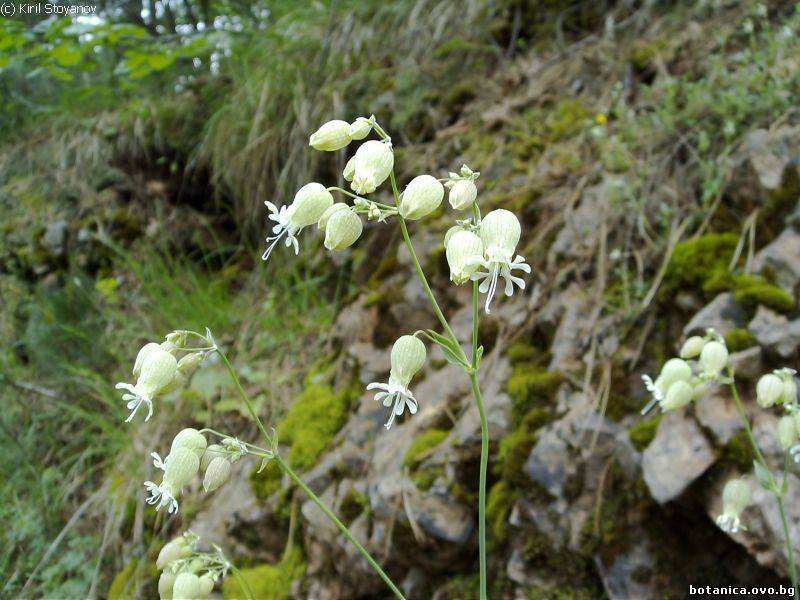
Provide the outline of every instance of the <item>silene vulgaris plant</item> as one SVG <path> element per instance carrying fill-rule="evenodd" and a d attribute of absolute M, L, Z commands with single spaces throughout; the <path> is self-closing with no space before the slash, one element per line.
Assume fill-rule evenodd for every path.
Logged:
<path fill-rule="evenodd" d="M 482 215 L 478 205 L 476 181 L 480 174 L 466 166 L 442 179 L 426 173 L 412 178 L 400 192 L 394 169 L 394 154 L 390 137 L 373 117 L 360 117 L 351 123 L 340 120 L 329 121 L 310 136 L 310 146 L 321 151 L 338 151 L 373 134 L 378 138 L 362 142 L 344 168 L 343 175 L 351 190 L 314 182 L 302 186 L 287 206 L 266 202 L 272 227 L 262 259 L 266 260 L 282 245 L 296 253 L 314 225 L 324 236 L 324 247 L 335 253 L 354 245 L 363 232 L 364 220 L 398 225 L 417 277 L 441 326 L 439 330 L 400 332 L 391 349 L 389 381 L 369 383 L 367 389 L 376 391 L 374 399 L 390 410 L 384 427 L 388 430 L 407 413 L 414 416 L 424 398 L 417 399 L 410 388 L 413 378 L 423 367 L 427 356 L 426 343 L 438 345 L 449 362 L 459 365 L 469 379 L 481 422 L 478 516 L 480 598 L 487 597 L 486 527 L 485 523 L 488 456 L 488 423 L 478 378 L 483 350 L 478 336 L 481 307 L 488 315 L 499 286 L 507 297 L 526 286 L 520 275 L 532 271 L 523 258 L 515 253 L 522 231 L 516 215 L 501 208 Z M 263 447 L 243 441 L 233 435 L 208 429 L 183 429 L 174 438 L 165 457 L 154 451 L 152 455 L 154 467 L 163 473 L 159 482 L 145 481 L 148 503 L 171 514 L 178 511 L 182 489 L 202 472 L 204 491 L 211 493 L 225 484 L 233 462 L 244 459 L 260 460 L 262 469 L 272 460 L 315 503 L 353 545 L 399 599 L 404 596 L 378 563 L 281 456 L 277 432 L 263 425 L 227 357 L 208 330 L 203 333 L 179 330 L 170 333 L 164 342 L 146 344 L 137 355 L 133 372 L 136 384 L 119 383 L 133 419 L 143 404 L 147 409 L 146 421 L 152 414 L 154 400 L 180 386 L 208 355 L 216 354 L 227 369 L 237 391 L 263 438 Z M 446 194 L 451 208 L 462 213 L 443 238 L 452 283 L 456 285 L 472 284 L 472 324 L 470 340 L 458 340 L 442 311 L 412 245 L 408 229 L 410 221 L 421 221 L 439 208 Z M 187 597 L 183 589 L 209 590 L 209 578 L 179 567 L 192 562 L 180 557 L 176 567 L 166 571 L 158 588 L 162 598 Z M 384 185 L 391 191 L 393 204 L 382 203 L 368 197 Z M 187 553 L 193 538 L 184 536 L 170 543 Z M 211 582 L 235 569 L 225 560 L 226 568 L 213 568 Z"/>
<path fill-rule="evenodd" d="M 647 375 L 643 376 L 644 384 L 653 397 L 641 414 L 645 414 L 657 404 L 664 412 L 684 407 L 693 401 L 701 401 L 713 386 L 727 386 L 753 452 L 753 476 L 758 485 L 774 496 L 783 528 L 789 572 L 795 595 L 799 592 L 793 548 L 783 500 L 788 490 L 788 473 L 792 462 L 800 462 L 800 406 L 794 370 L 789 368 L 778 369 L 761 377 L 756 386 L 756 400 L 759 407 L 766 410 L 781 409 L 785 414 L 778 419 L 774 435 L 784 456 L 781 475 L 773 473 L 756 441 L 736 384 L 734 371 L 724 339 L 712 329 L 708 329 L 705 336 L 691 336 L 684 342 L 677 357 L 669 359 L 663 366 L 655 381 Z M 745 477 L 727 481 L 722 493 L 722 512 L 716 519 L 717 524 L 725 533 L 734 534 L 747 529 L 741 517 L 750 502 L 751 485 Z"/>

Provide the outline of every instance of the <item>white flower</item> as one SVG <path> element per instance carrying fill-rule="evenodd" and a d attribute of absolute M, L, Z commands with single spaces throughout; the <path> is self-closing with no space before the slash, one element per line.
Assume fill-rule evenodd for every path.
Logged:
<path fill-rule="evenodd" d="M 173 439 L 170 450 L 170 454 L 174 453 L 179 448 L 184 448 L 192 451 L 201 459 L 207 446 L 207 441 L 204 435 L 194 428 L 185 428 L 178 433 Z"/>
<path fill-rule="evenodd" d="M 158 591 L 160 600 L 172 600 L 172 593 L 176 575 L 168 570 L 161 573 L 158 582 Z"/>
<path fill-rule="evenodd" d="M 351 140 L 350 132 L 350 124 L 345 121 L 339 120 L 333 120 L 324 124 L 314 133 L 310 137 L 309 145 L 318 150 L 327 151 L 334 151 L 343 148 L 349 144 Z"/>
<path fill-rule="evenodd" d="M 777 427 L 777 437 L 782 450 L 787 451 L 798 442 L 798 433 L 794 417 L 791 415 L 785 415 L 779 419 Z"/>
<path fill-rule="evenodd" d="M 646 388 L 652 394 L 652 398 L 641 414 L 647 413 L 657 402 L 663 410 L 674 409 L 686 404 L 693 398 L 697 396 L 696 386 L 691 385 L 692 369 L 686 361 L 678 358 L 674 358 L 667 361 L 655 381 L 648 375 L 641 375 Z M 672 386 L 680 382 L 689 384 L 692 392 L 687 402 L 686 397 L 686 389 L 682 386 L 675 392 L 668 402 L 667 400 L 668 394 Z M 703 384 L 698 381 L 697 385 Z"/>
<path fill-rule="evenodd" d="M 160 486 L 151 481 L 145 481 L 144 485 L 150 496 L 146 500 L 147 503 L 156 506 L 156 510 L 160 510 L 161 507 L 167 507 L 169 515 L 178 511 L 178 503 L 175 497 L 178 494 L 168 482 L 163 482 Z"/>
<path fill-rule="evenodd" d="M 437 179 L 430 175 L 420 175 L 411 180 L 405 189 L 400 200 L 399 211 L 404 218 L 410 220 L 418 220 L 428 215 L 438 208 L 444 196 L 444 187 Z"/>
<path fill-rule="evenodd" d="M 177 362 L 174 356 L 160 347 L 151 347 L 145 352 L 150 343 L 140 351 L 139 355 L 145 354 L 140 364 L 135 365 L 134 369 L 138 371 L 138 378 L 135 385 L 121 382 L 115 385 L 115 389 L 123 389 L 130 393 L 123 394 L 122 399 L 127 402 L 127 408 L 132 411 L 125 422 L 130 422 L 143 404 L 147 406 L 148 412 L 145 422 L 153 415 L 152 402 L 154 398 L 165 390 L 171 383 L 177 372 Z"/>
<path fill-rule="evenodd" d="M 362 233 L 363 227 L 361 219 L 351 210 L 338 211 L 329 218 L 325 231 L 325 237 L 324 244 L 327 249 L 333 251 L 341 251 L 347 248 L 356 242 Z"/>
<path fill-rule="evenodd" d="M 768 408 L 772 406 L 781 399 L 783 392 L 783 382 L 780 377 L 772 373 L 761 376 L 757 383 L 756 390 L 756 398 L 759 405 L 763 408 Z"/>
<path fill-rule="evenodd" d="M 699 356 L 705 344 L 704 338 L 700 336 L 692 336 L 686 340 L 682 346 L 679 354 L 681 359 L 691 359 Z"/>
<path fill-rule="evenodd" d="M 226 482 L 229 477 L 231 469 L 231 463 L 227 458 L 219 457 L 215 457 L 209 464 L 205 472 L 203 482 L 203 487 L 206 492 L 210 492 L 217 489 Z"/>
<path fill-rule="evenodd" d="M 173 587 L 172 596 L 173 600 L 196 600 L 202 597 L 201 590 L 200 579 L 196 574 L 188 572 L 182 572 L 177 575 Z"/>
<path fill-rule="evenodd" d="M 477 268 L 475 262 L 470 260 L 476 257 L 482 257 L 483 253 L 483 244 L 479 236 L 469 231 L 463 230 L 459 230 L 451 235 L 446 245 L 446 257 L 450 271 L 450 278 L 457 286 L 468 281 Z"/>
<path fill-rule="evenodd" d="M 396 416 L 402 415 L 407 405 L 411 415 L 416 414 L 419 404 L 408 387 L 412 378 L 423 366 L 426 355 L 425 345 L 415 336 L 403 335 L 393 345 L 391 353 L 391 369 L 388 383 L 373 382 L 367 386 L 367 390 L 377 389 L 382 390 L 375 394 L 374 399 L 382 402 L 385 407 L 392 407 L 391 415 L 384 427 L 388 430 L 391 426 Z"/>
<path fill-rule="evenodd" d="M 448 201 L 452 207 L 457 210 L 463 210 L 471 207 L 475 201 L 477 196 L 477 187 L 473 180 L 461 180 L 454 183 L 450 189 L 448 197 Z"/>
<path fill-rule="evenodd" d="M 163 546 L 158 555 L 156 561 L 156 565 L 157 569 L 162 570 L 172 562 L 181 558 L 185 558 L 191 555 L 192 549 L 184 535 L 180 535 Z"/>
<path fill-rule="evenodd" d="M 701 352 L 699 360 L 699 364 L 702 369 L 704 376 L 710 379 L 716 379 L 722 370 L 728 363 L 729 354 L 727 349 L 723 342 L 714 340 L 706 343 Z"/>
<path fill-rule="evenodd" d="M 364 117 L 358 117 L 349 127 L 349 135 L 352 140 L 361 140 L 367 137 L 372 129 L 374 120 L 374 116 L 368 119 Z"/>
<path fill-rule="evenodd" d="M 351 187 L 357 194 L 373 193 L 389 176 L 395 163 L 391 143 L 384 141 L 370 140 L 361 145 L 354 155 L 353 176 Z"/>
<path fill-rule="evenodd" d="M 724 531 L 731 533 L 736 533 L 740 530 L 747 529 L 742 525 L 739 517 L 748 504 L 750 496 L 750 487 L 748 483 L 741 479 L 734 479 L 727 482 L 723 490 L 723 512 L 716 520 L 716 524 Z"/>
<path fill-rule="evenodd" d="M 296 235 L 305 227 L 317 223 L 326 210 L 333 204 L 333 195 L 321 184 L 313 182 L 305 185 L 298 190 L 290 206 L 284 206 L 279 209 L 272 202 L 264 201 L 270 212 L 269 218 L 277 223 L 272 228 L 273 235 L 266 238 L 268 246 L 261 258 L 267 260 L 280 239 L 285 237 L 285 243 L 286 247 L 293 246 L 295 254 L 299 254 L 299 246 Z"/>
<path fill-rule="evenodd" d="M 485 313 L 491 313 L 489 308 L 497 287 L 499 277 L 505 278 L 505 294 L 510 297 L 513 293 L 515 284 L 522 290 L 525 286 L 524 279 L 511 275 L 515 269 L 529 274 L 532 270 L 521 255 L 513 256 L 521 233 L 521 228 L 518 220 L 514 214 L 504 209 L 499 209 L 490 212 L 482 221 L 480 225 L 480 237 L 484 246 L 484 256 L 473 257 L 469 263 L 483 267 L 486 271 L 477 271 L 471 277 L 472 281 L 483 280 L 479 287 L 479 292 L 488 294 L 485 305 Z"/>

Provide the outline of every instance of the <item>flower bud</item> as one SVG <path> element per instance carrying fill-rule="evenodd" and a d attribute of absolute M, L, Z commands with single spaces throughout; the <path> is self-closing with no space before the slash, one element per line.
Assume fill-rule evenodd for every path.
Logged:
<path fill-rule="evenodd" d="M 156 567 L 160 570 L 164 570 L 169 564 L 178 559 L 187 557 L 193 553 L 183 534 L 173 539 L 162 547 L 156 559 Z"/>
<path fill-rule="evenodd" d="M 391 144 L 375 140 L 370 140 L 361 145 L 354 156 L 354 172 L 351 187 L 357 194 L 371 193 L 390 176 L 394 163 L 394 158 Z"/>
<path fill-rule="evenodd" d="M 170 452 L 165 462 L 165 469 L 164 480 L 178 491 L 190 481 L 199 470 L 200 461 L 196 453 L 191 450 L 184 448 L 178 448 Z"/>
<path fill-rule="evenodd" d="M 203 352 L 193 352 L 186 355 L 179 360 L 177 364 L 177 370 L 187 377 L 193 373 L 202 361 L 205 355 Z"/>
<path fill-rule="evenodd" d="M 691 385 L 685 381 L 677 381 L 668 387 L 665 398 L 661 403 L 661 407 L 664 411 L 677 409 L 690 403 L 694 396 L 694 391 Z"/>
<path fill-rule="evenodd" d="M 479 257 L 483 255 L 483 244 L 479 236 L 469 231 L 461 230 L 452 235 L 446 247 L 446 256 L 448 264 L 450 268 L 450 278 L 457 286 L 469 280 L 470 276 L 476 271 L 479 265 L 475 263 L 470 263 L 469 259 L 477 256 Z"/>
<path fill-rule="evenodd" d="M 174 584 L 176 579 L 176 575 L 170 572 L 162 572 L 158 581 L 158 592 L 161 600 L 172 600 Z"/>
<path fill-rule="evenodd" d="M 480 236 L 487 253 L 501 253 L 508 258 L 513 254 L 521 234 L 521 226 L 516 216 L 508 210 L 498 209 L 488 213 L 481 223 L 480 228 Z"/>
<path fill-rule="evenodd" d="M 231 465 L 230 461 L 222 457 L 217 457 L 212 460 L 206 469 L 203 481 L 203 487 L 206 493 L 216 490 L 228 480 L 231 469 Z"/>
<path fill-rule="evenodd" d="M 203 454 L 200 464 L 200 470 L 205 471 L 213 460 L 218 457 L 224 457 L 226 453 L 222 445 L 216 444 L 212 444 L 207 446 Z"/>
<path fill-rule="evenodd" d="M 345 249 L 355 243 L 362 233 L 363 227 L 362 222 L 358 215 L 350 210 L 340 210 L 331 216 L 326 226 L 324 244 L 326 248 L 332 251 L 340 251 Z"/>
<path fill-rule="evenodd" d="M 350 124 L 345 121 L 339 120 L 333 120 L 324 124 L 314 133 L 310 137 L 309 145 L 318 150 L 325 151 L 334 151 L 343 148 L 349 144 L 351 140 L 350 132 Z"/>
<path fill-rule="evenodd" d="M 473 180 L 459 180 L 454 183 L 449 191 L 448 200 L 453 209 L 458 210 L 462 210 L 470 208 L 475 201 L 477 196 L 477 187 Z"/>
<path fill-rule="evenodd" d="M 798 435 L 794 417 L 790 415 L 786 415 L 779 419 L 777 427 L 777 435 L 780 446 L 785 451 L 797 443 L 798 439 Z"/>
<path fill-rule="evenodd" d="M 662 368 L 659 378 L 661 389 L 667 391 L 675 382 L 682 381 L 687 382 L 691 379 L 692 373 L 691 368 L 687 362 L 681 359 L 674 358 L 667 361 Z"/>
<path fill-rule="evenodd" d="M 444 239 L 444 244 L 445 250 L 450 240 L 454 234 L 460 231 L 466 231 L 462 226 L 456 225 L 457 226 L 450 227 L 445 234 Z"/>
<path fill-rule="evenodd" d="M 724 344 L 718 341 L 710 341 L 705 344 L 701 352 L 699 361 L 705 373 L 709 375 L 717 376 L 728 363 L 729 354 L 727 349 Z"/>
<path fill-rule="evenodd" d="M 207 445 L 207 441 L 204 435 L 197 430 L 192 428 L 186 428 L 179 432 L 174 438 L 170 449 L 170 454 L 179 448 L 184 448 L 192 451 L 197 455 L 198 459 L 202 457 Z"/>
<path fill-rule="evenodd" d="M 201 594 L 199 577 L 192 573 L 184 572 L 177 575 L 173 587 L 173 600 L 198 600 Z"/>
<path fill-rule="evenodd" d="M 133 369 L 133 376 L 137 378 L 139 377 L 141 370 L 142 364 L 145 359 L 151 353 L 155 350 L 161 349 L 160 344 L 152 342 L 144 345 L 140 350 L 137 355 Z"/>
<path fill-rule="evenodd" d="M 770 373 L 762 376 L 757 383 L 756 390 L 756 398 L 759 405 L 763 408 L 767 408 L 772 406 L 781 399 L 784 389 L 782 379 L 774 374 Z"/>
<path fill-rule="evenodd" d="M 693 377 L 690 382 L 693 390 L 693 400 L 700 400 L 705 395 L 708 390 L 708 384 L 704 381 L 697 377 Z"/>
<path fill-rule="evenodd" d="M 352 140 L 361 140 L 367 137 L 372 129 L 372 124 L 371 120 L 364 117 L 358 117 L 349 127 L 349 135 Z"/>
<path fill-rule="evenodd" d="M 734 517 L 738 517 L 748 505 L 750 497 L 750 487 L 748 483 L 741 479 L 734 479 L 727 482 L 723 490 L 723 512 Z"/>
<path fill-rule="evenodd" d="M 704 338 L 700 336 L 691 336 L 686 340 L 682 346 L 679 354 L 681 359 L 691 359 L 700 355 L 705 344 Z"/>
<path fill-rule="evenodd" d="M 797 400 L 797 386 L 793 376 L 790 373 L 784 376 L 782 383 L 783 390 L 779 401 L 784 404 L 794 404 Z"/>
<path fill-rule="evenodd" d="M 148 352 L 142 362 L 140 374 L 135 387 L 144 395 L 152 397 L 158 393 L 171 382 L 177 370 L 177 361 L 173 355 L 159 347 Z"/>
<path fill-rule="evenodd" d="M 354 176 L 355 170 L 355 155 L 348 160 L 343 170 L 343 178 L 348 182 L 352 182 Z"/>
<path fill-rule="evenodd" d="M 183 348 L 186 346 L 187 338 L 187 331 L 183 330 L 177 330 L 170 333 L 165 336 L 165 340 L 169 343 L 176 348 Z"/>
<path fill-rule="evenodd" d="M 200 593 L 202 597 L 208 596 L 213 590 L 215 584 L 214 580 L 211 575 L 205 574 L 199 578 L 200 589 Z"/>
<path fill-rule="evenodd" d="M 406 187 L 400 200 L 399 211 L 404 218 L 410 220 L 416 220 L 426 216 L 438 208 L 444 196 L 444 187 L 437 179 L 430 175 L 421 175 L 414 178 Z"/>
<path fill-rule="evenodd" d="M 337 202 L 327 208 L 318 221 L 317 225 L 320 230 L 325 231 L 327 224 L 329 220 L 336 212 L 344 210 L 348 210 L 351 208 L 345 203 L 341 202 Z"/>
<path fill-rule="evenodd" d="M 298 190 L 290 207 L 291 214 L 289 220 L 292 228 L 297 231 L 307 226 L 317 223 L 320 218 L 327 208 L 333 204 L 333 197 L 329 191 L 320 183 L 313 182 L 305 185 Z"/>
<path fill-rule="evenodd" d="M 407 387 L 412 378 L 423 367 L 426 357 L 426 351 L 424 343 L 413 335 L 404 335 L 397 339 L 392 348 L 391 353 L 391 371 L 390 376 L 398 381 L 405 387 Z"/>

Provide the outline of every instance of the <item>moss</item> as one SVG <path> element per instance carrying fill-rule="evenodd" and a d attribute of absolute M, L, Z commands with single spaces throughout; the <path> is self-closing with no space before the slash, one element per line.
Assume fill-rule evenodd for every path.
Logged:
<path fill-rule="evenodd" d="M 506 353 L 509 360 L 512 365 L 522 362 L 532 362 L 539 352 L 534 346 L 525 342 L 516 342 L 507 349 Z"/>
<path fill-rule="evenodd" d="M 536 432 L 524 426 L 513 431 L 501 439 L 498 452 L 498 462 L 496 467 L 502 480 L 512 484 L 518 484 L 523 482 L 522 473 L 524 465 L 537 439 Z"/>
<path fill-rule="evenodd" d="M 660 414 L 654 417 L 640 421 L 631 427 L 627 433 L 631 442 L 640 452 L 646 448 L 654 438 L 662 416 Z"/>
<path fill-rule="evenodd" d="M 650 41 L 644 40 L 636 40 L 630 49 L 627 54 L 627 59 L 633 67 L 640 71 L 644 71 L 651 67 L 653 61 L 658 54 L 665 50 L 667 43 L 663 40 Z"/>
<path fill-rule="evenodd" d="M 236 575 L 231 575 L 226 578 L 223 584 L 223 599 L 228 600 L 237 600 L 251 596 L 259 600 L 286 600 L 290 598 L 292 583 L 304 575 L 306 568 L 306 563 L 299 547 L 295 546 L 278 564 L 266 564 L 250 568 L 244 568 L 240 570 L 240 576 L 245 582 L 244 587 Z"/>
<path fill-rule="evenodd" d="M 748 471 L 752 469 L 754 457 L 753 451 L 745 431 L 741 430 L 731 438 L 725 446 L 721 449 L 720 454 L 723 461 L 736 467 L 742 471 Z"/>
<path fill-rule="evenodd" d="M 486 515 L 492 535 L 490 543 L 494 548 L 504 543 L 508 536 L 508 515 L 514 503 L 518 497 L 518 493 L 514 490 L 504 481 L 498 481 L 489 491 L 486 506 Z"/>
<path fill-rule="evenodd" d="M 757 344 L 757 342 L 753 335 L 746 329 L 740 328 L 736 328 L 727 332 L 724 337 L 728 349 L 732 352 L 736 352 L 744 350 Z"/>
<path fill-rule="evenodd" d="M 137 565 L 137 561 L 133 558 L 114 578 L 109 588 L 107 596 L 109 600 L 126 600 L 136 598 L 136 587 L 134 577 Z"/>
<path fill-rule="evenodd" d="M 335 435 L 346 422 L 352 403 L 360 394 L 361 389 L 353 385 L 336 392 L 328 385 L 320 383 L 311 383 L 298 397 L 290 409 L 278 430 L 281 442 L 289 445 L 289 460 L 296 469 L 303 471 L 314 466 Z"/>
<path fill-rule="evenodd" d="M 420 469 L 412 474 L 412 478 L 417 488 L 421 491 L 426 491 L 430 490 L 434 483 L 439 477 L 443 476 L 444 472 L 441 467 L 430 467 L 428 468 Z"/>
<path fill-rule="evenodd" d="M 777 286 L 766 283 L 754 285 L 740 289 L 734 291 L 734 299 L 742 305 L 748 308 L 754 308 L 759 305 L 763 305 L 779 312 L 788 312 L 792 310 L 795 304 L 794 299 L 788 292 Z"/>
<path fill-rule="evenodd" d="M 398 267 L 397 252 L 397 247 L 395 244 L 383 257 L 373 272 L 366 284 L 368 289 L 374 290 L 380 287 L 385 279 L 396 272 Z"/>
<path fill-rule="evenodd" d="M 349 524 L 363 513 L 368 512 L 370 508 L 369 500 L 367 496 L 351 487 L 345 495 L 340 504 L 338 514 L 345 524 Z"/>
<path fill-rule="evenodd" d="M 534 407 L 550 403 L 563 379 L 561 373 L 528 368 L 524 366 L 517 366 L 513 372 L 507 383 L 507 390 L 512 400 L 512 419 L 517 422 Z"/>
<path fill-rule="evenodd" d="M 738 243 L 738 235 L 725 233 L 723 234 L 708 234 L 697 238 L 684 241 L 677 244 L 673 252 L 669 265 L 666 271 L 662 288 L 666 292 L 682 288 L 701 289 L 706 281 L 727 271 Z"/>
<path fill-rule="evenodd" d="M 412 468 L 424 459 L 430 452 L 434 448 L 441 444 L 448 435 L 448 431 L 440 429 L 429 429 L 416 437 L 413 441 L 409 449 L 405 454 L 403 462 L 405 466 Z"/>
<path fill-rule="evenodd" d="M 564 99 L 557 103 L 548 114 L 545 119 L 546 137 L 546 141 L 551 144 L 572 136 L 584 128 L 587 120 L 591 116 L 591 112 L 577 99 Z"/>
<path fill-rule="evenodd" d="M 472 574 L 470 575 L 461 575 L 449 578 L 446 584 L 436 591 L 435 597 L 444 600 L 462 600 L 468 598 L 478 598 L 480 590 L 480 578 L 478 574 Z"/>

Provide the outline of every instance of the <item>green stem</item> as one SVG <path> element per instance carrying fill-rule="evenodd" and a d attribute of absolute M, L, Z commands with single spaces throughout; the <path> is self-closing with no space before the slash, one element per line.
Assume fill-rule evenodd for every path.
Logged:
<path fill-rule="evenodd" d="M 480 598 L 483 600 L 487 599 L 487 569 L 486 546 L 486 483 L 488 467 L 489 435 L 487 418 L 485 408 L 477 378 L 478 358 L 478 327 L 479 319 L 478 296 L 478 283 L 473 281 L 473 320 L 472 343 L 472 371 L 469 373 L 473 395 L 476 401 L 480 417 L 481 429 L 481 445 L 479 483 L 479 503 L 478 512 L 480 583 Z"/>
<path fill-rule="evenodd" d="M 444 330 L 460 350 L 465 363 L 467 362 L 466 356 L 464 356 L 459 343 L 442 312 L 428 283 L 410 239 L 405 219 L 398 212 L 398 217 L 404 242 L 412 260 L 417 275 L 422 285 L 426 295 L 438 319 Z M 390 179 L 396 206 L 399 207 L 399 195 L 393 170 L 390 174 Z"/>
<path fill-rule="evenodd" d="M 743 423 L 747 436 L 756 456 L 757 461 L 761 464 L 765 472 L 769 474 L 773 490 L 777 490 L 777 484 L 756 442 L 748 419 L 734 380 L 734 374 L 732 369 L 729 365 L 727 369 L 727 374 L 730 381 L 729 384 L 737 411 Z M 789 527 L 786 518 L 782 498 L 779 491 L 773 492 L 775 496 L 781 518 L 786 543 L 787 557 L 789 564 L 789 568 L 791 581 L 796 594 L 798 593 L 798 584 L 796 568 L 793 556 L 793 550 Z"/>
<path fill-rule="evenodd" d="M 283 470 L 318 506 L 326 515 L 340 530 L 347 539 L 352 543 L 384 581 L 398 598 L 404 600 L 403 595 L 368 552 L 352 535 L 347 528 L 336 516 L 297 475 L 285 461 L 276 453 L 273 458 Z M 227 357 L 218 347 L 218 353 L 223 361 L 234 384 L 240 396 L 244 402 L 262 434 L 267 442 L 268 446 L 272 447 L 272 439 L 255 411 L 251 401 L 242 387 Z"/>
<path fill-rule="evenodd" d="M 239 570 L 239 569 L 232 565 L 230 565 L 231 571 L 235 577 L 239 582 L 243 590 L 247 595 L 247 600 L 256 600 L 253 592 L 247 580 L 243 576 Z"/>
<path fill-rule="evenodd" d="M 372 567 L 381 577 L 397 598 L 404 600 L 404 596 L 369 553 L 353 536 L 348 529 L 336 516 L 305 483 L 299 477 L 281 457 L 276 455 L 275 459 L 283 470 L 324 513 L 338 528 L 341 532 L 348 540 L 362 555 Z"/>

